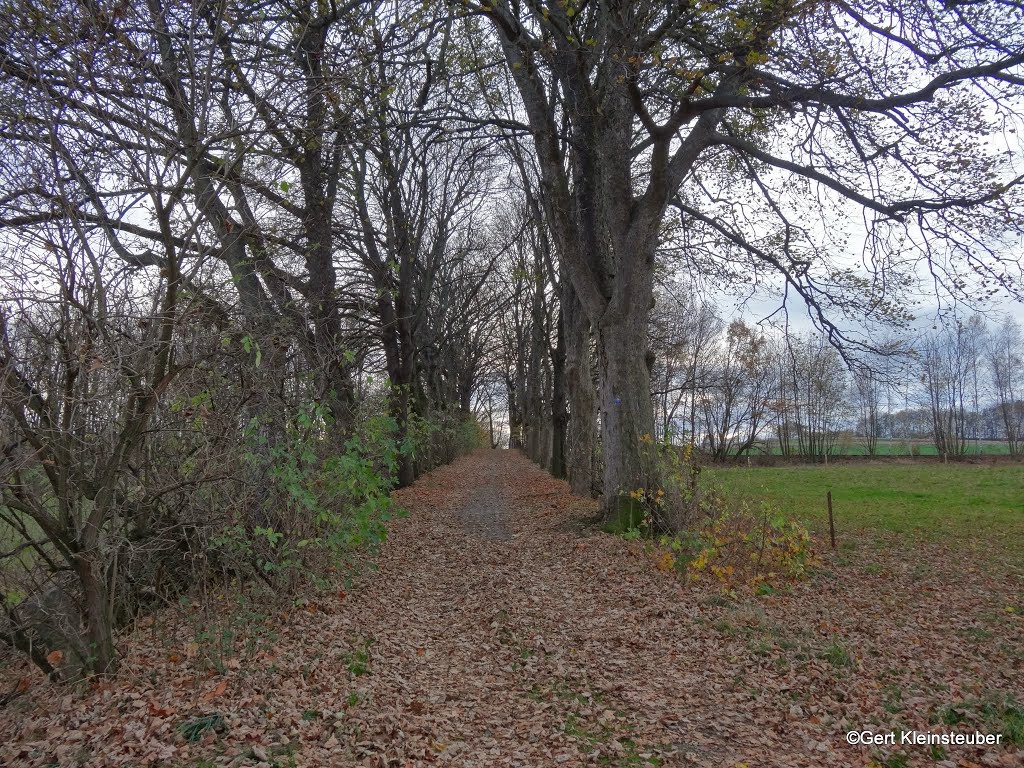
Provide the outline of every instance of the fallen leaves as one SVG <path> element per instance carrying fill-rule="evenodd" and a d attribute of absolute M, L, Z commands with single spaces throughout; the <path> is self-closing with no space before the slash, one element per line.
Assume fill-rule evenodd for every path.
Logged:
<path fill-rule="evenodd" d="M 0 717 L 0 763 L 6 766 L 251 765 L 471 765 L 789 766 L 845 768 L 890 762 L 890 753 L 845 745 L 846 728 L 940 728 L 930 718 L 962 718 L 961 728 L 986 728 L 984 713 L 1021 688 L 1024 620 L 1020 613 L 1021 576 L 997 571 L 950 550 L 880 538 L 851 539 L 852 549 L 826 561 L 807 582 L 779 589 L 770 596 L 724 596 L 715 584 L 680 585 L 636 546 L 580 526 L 595 508 L 516 454 L 485 450 L 425 477 L 397 495 L 411 516 L 393 523 L 375 572 L 308 598 L 300 607 L 259 606 L 262 616 L 227 640 L 211 626 L 197 642 L 196 613 L 160 613 L 121 641 L 127 661 L 120 676 L 83 689 L 57 688 L 23 666 L 3 673 L 25 693 Z M 1005 746 L 991 753 L 959 748 L 938 764 L 923 750 L 907 753 L 906 766 L 1021 765 L 1020 750 Z"/>

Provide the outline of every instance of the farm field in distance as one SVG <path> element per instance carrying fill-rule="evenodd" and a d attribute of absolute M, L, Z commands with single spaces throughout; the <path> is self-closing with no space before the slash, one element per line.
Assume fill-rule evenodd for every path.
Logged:
<path fill-rule="evenodd" d="M 1024 562 L 1024 464 L 899 463 L 885 461 L 775 467 L 706 467 L 704 475 L 725 491 L 756 499 L 762 497 L 803 522 L 817 534 L 828 534 L 826 492 L 832 491 L 835 520 L 840 540 L 844 531 L 868 529 L 897 534 L 907 542 L 943 540 L 966 547 L 1002 550 L 1015 562 Z"/>

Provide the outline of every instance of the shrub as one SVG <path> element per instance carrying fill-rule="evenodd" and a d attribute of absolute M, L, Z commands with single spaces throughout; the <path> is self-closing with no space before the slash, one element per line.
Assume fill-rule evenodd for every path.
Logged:
<path fill-rule="evenodd" d="M 790 519 L 766 502 L 753 506 L 750 502 L 742 501 L 725 508 L 700 527 L 680 549 L 683 556 L 681 563 L 689 577 L 698 579 L 708 575 L 725 584 L 745 584 L 756 589 L 777 580 L 803 579 L 814 559 L 810 535 L 805 527 Z"/>
<path fill-rule="evenodd" d="M 486 443 L 486 437 L 482 427 L 473 417 L 460 411 L 442 410 L 432 410 L 423 415 L 414 415 L 410 417 L 408 430 L 410 446 L 416 461 L 417 474 L 421 474 L 453 461 L 460 456 L 464 455 Z"/>
<path fill-rule="evenodd" d="M 608 523 L 607 531 L 620 533 L 634 529 L 647 536 L 687 530 L 695 521 L 711 513 L 717 504 L 714 491 L 700 484 L 701 467 L 697 460 L 697 455 L 691 445 L 680 447 L 667 442 L 657 444 L 648 434 L 640 439 L 645 443 L 651 467 L 647 484 L 643 487 L 620 491 L 617 505 L 618 517 Z"/>
<path fill-rule="evenodd" d="M 660 571 L 680 571 L 695 580 L 708 575 L 727 585 L 746 584 L 768 595 L 773 580 L 802 578 L 813 561 L 810 535 L 807 529 L 766 502 L 755 503 L 744 499 L 728 499 L 714 486 L 701 480 L 701 467 L 693 447 L 656 444 L 648 435 L 642 439 L 652 453 L 652 480 L 648 487 L 638 488 L 620 494 L 618 518 L 609 522 L 605 529 L 632 539 L 661 537 L 653 560 Z"/>
<path fill-rule="evenodd" d="M 377 415 L 365 420 L 359 434 L 349 438 L 339 453 L 329 440 L 330 418 L 323 405 L 312 403 L 302 406 L 282 437 L 272 443 L 253 420 L 246 434 L 247 449 L 242 458 L 249 488 L 257 491 L 235 507 L 231 521 L 209 539 L 216 556 L 240 566 L 252 566 L 263 580 L 275 588 L 293 590 L 327 569 L 345 568 L 358 553 L 375 549 L 386 538 L 386 523 L 395 513 L 389 493 L 393 486 L 399 453 L 403 448 L 396 443 L 397 426 L 391 416 Z"/>

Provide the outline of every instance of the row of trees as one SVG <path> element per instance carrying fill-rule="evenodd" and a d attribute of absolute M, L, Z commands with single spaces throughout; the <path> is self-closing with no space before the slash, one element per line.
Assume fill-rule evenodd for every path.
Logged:
<path fill-rule="evenodd" d="M 1019 455 L 1024 435 L 1024 336 L 1018 323 L 1010 320 L 991 330 L 976 316 L 966 323 L 958 323 L 928 337 L 920 355 L 922 366 L 921 385 L 926 395 L 932 423 L 931 435 L 941 456 L 957 456 L 966 453 L 969 440 L 981 438 L 984 416 L 988 417 L 988 433 L 1005 440 L 1011 454 Z"/>
<path fill-rule="evenodd" d="M 0 231 L 3 253 L 2 435 L 3 563 L 20 560 L 26 583 L 3 588 L 85 608 L 66 622 L 85 629 L 77 654 L 92 670 L 113 668 L 112 628 L 139 598 L 189 581 L 173 563 L 214 558 L 224 571 L 283 575 L 315 545 L 336 554 L 373 537 L 385 490 L 452 456 L 470 438 L 472 409 L 507 420 L 514 441 L 581 492 L 603 489 L 607 514 L 616 514 L 623 491 L 659 483 L 652 373 L 663 410 L 684 408 L 714 452 L 727 453 L 768 424 L 741 404 L 764 395 L 742 373 L 768 361 L 791 406 L 778 429 L 812 452 L 829 431 L 828 394 L 816 384 L 875 343 L 843 330 L 845 319 L 867 328 L 909 323 L 904 301 L 924 263 L 940 290 L 959 298 L 996 290 L 1017 294 L 1021 265 L 1006 243 L 1022 230 L 1019 178 L 993 136 L 1015 127 L 1024 60 L 1024 11 L 1015 2 L 936 4 L 928 0 L 819 4 L 769 0 L 666 4 L 652 0 L 467 0 L 312 2 L 0 0 Z M 747 287 L 774 282 L 807 306 L 820 334 L 775 355 L 760 333 L 740 323 L 723 329 L 688 293 L 703 283 Z M 725 350 L 718 401 L 677 380 L 714 349 Z M 659 284 L 706 323 L 699 350 L 680 341 Z M 844 263 L 844 220 L 859 210 L 866 221 L 865 270 Z M 28 600 L 19 600 L 4 636 L 24 646 Z"/>
<path fill-rule="evenodd" d="M 984 139 L 1002 118 L 1014 122 L 1022 62 L 1021 7 L 897 2 L 861 6 L 770 3 L 546 2 L 531 4 L 497 0 L 458 5 L 486 21 L 521 105 L 505 115 L 528 131 L 540 213 L 560 269 L 547 280 L 559 302 L 564 355 L 551 357 L 550 414 L 554 434 L 563 409 L 554 371 L 586 360 L 593 342 L 605 510 L 614 515 L 624 490 L 658 484 L 656 454 L 648 438 L 656 429 L 649 374 L 654 358 L 646 337 L 662 252 L 674 256 L 673 268 L 727 281 L 756 280 L 767 270 L 782 279 L 787 295 L 801 298 L 829 344 L 846 350 L 873 345 L 845 334 L 838 322 L 843 316 L 897 323 L 910 321 L 902 298 L 923 261 L 941 289 L 961 296 L 977 287 L 1016 290 L 1020 262 L 1005 250 L 1004 232 L 1020 231 L 1019 185 L 1008 159 Z M 845 242 L 834 216 L 860 208 L 866 218 L 868 277 L 832 258 Z M 593 411 L 583 402 L 568 405 L 570 431 L 576 414 L 591 424 Z M 573 451 L 592 457 L 592 446 L 572 442 Z"/>
<path fill-rule="evenodd" d="M 1002 441 L 1011 455 L 1019 455 L 1024 425 L 1024 340 L 1019 323 L 1011 318 L 990 327 L 976 314 L 966 323 L 954 320 L 913 340 L 893 341 L 869 355 L 860 355 L 851 366 L 821 334 L 787 332 L 770 324 L 751 325 L 742 320 L 725 321 L 708 302 L 694 300 L 689 289 L 674 281 L 658 287 L 649 330 L 651 391 L 657 440 L 692 445 L 713 459 L 767 451 L 811 458 L 826 457 L 854 439 L 868 455 L 878 454 L 880 440 L 924 441 L 933 444 L 941 457 L 963 456 L 978 439 Z M 521 416 L 516 399 L 512 399 L 512 443 L 521 445 L 539 462 L 557 470 L 555 432 L 544 419 Z M 553 365 L 535 375 L 534 403 L 556 402 Z M 558 346 L 549 338 L 548 351 L 557 361 Z"/>
<path fill-rule="evenodd" d="M 499 230 L 488 201 L 498 175 L 498 151 L 488 136 L 452 132 L 433 117 L 482 100 L 444 5 L 409 12 L 389 4 L 263 4 L 164 2 L 35 3 L 13 0 L 0 12 L 0 170 L 2 235 L 0 373 L 0 569 L 6 614 L 0 638 L 31 653 L 45 670 L 49 650 L 62 648 L 71 668 L 110 671 L 116 666 L 113 630 L 136 611 L 214 573 L 284 587 L 382 536 L 390 489 L 469 448 L 476 436 L 470 401 L 490 348 L 496 303 L 489 283 L 512 232 Z"/>

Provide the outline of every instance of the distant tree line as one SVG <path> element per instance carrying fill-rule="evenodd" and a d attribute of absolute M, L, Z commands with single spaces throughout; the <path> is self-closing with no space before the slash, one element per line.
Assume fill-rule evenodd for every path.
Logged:
<path fill-rule="evenodd" d="M 769 325 L 762 329 L 738 319 L 726 324 L 709 306 L 680 303 L 677 292 L 665 292 L 653 314 L 650 349 L 657 351 L 651 381 L 660 438 L 692 443 L 713 458 L 769 451 L 789 456 L 824 457 L 848 449 L 851 441 L 869 455 L 879 454 L 879 441 L 928 441 L 942 457 L 963 456 L 980 440 L 1003 442 L 1010 455 L 1020 454 L 1024 420 L 1024 341 L 1019 323 L 1011 318 L 990 327 L 977 314 L 965 323 L 954 320 L 912 341 L 894 342 L 874 353 L 847 361 L 818 334 L 785 332 Z M 902 450 L 908 453 L 921 447 L 909 443 Z"/>
<path fill-rule="evenodd" d="M 978 450 L 978 441 L 999 442 L 1009 455 L 1021 455 L 1024 430 L 1024 334 L 1015 318 L 988 323 L 979 315 L 939 323 L 931 331 L 886 342 L 848 359 L 820 333 L 788 331 L 772 324 L 723 319 L 709 302 L 695 299 L 693 288 L 673 278 L 658 287 L 648 329 L 650 389 L 655 420 L 654 438 L 680 445 L 691 444 L 710 459 L 767 453 L 818 460 L 850 451 L 869 455 L 930 452 L 950 459 Z M 540 261 L 531 272 L 524 261 L 518 261 L 518 278 L 532 284 L 530 292 L 517 285 L 509 295 L 523 298 L 508 305 L 510 312 L 499 316 L 505 347 L 502 372 L 490 372 L 491 394 L 481 402 L 481 412 L 489 414 L 494 444 L 503 442 L 506 416 L 510 443 L 557 473 L 575 448 L 560 436 L 556 414 L 564 397 L 564 330 L 554 309 L 557 294 Z M 578 492 L 601 488 L 597 476 L 583 474 L 587 481 Z M 600 438 L 595 453 L 578 460 L 593 465 L 600 460 Z"/>

